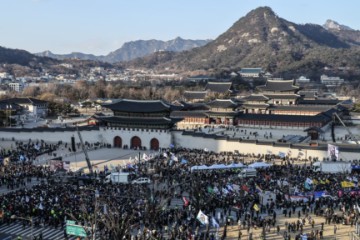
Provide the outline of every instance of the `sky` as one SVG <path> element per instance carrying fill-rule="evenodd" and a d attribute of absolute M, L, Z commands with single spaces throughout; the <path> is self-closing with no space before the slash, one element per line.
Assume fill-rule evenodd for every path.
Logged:
<path fill-rule="evenodd" d="M 324 24 L 327 19 L 331 19 L 360 31 L 360 21 L 358 13 L 360 6 L 360 0 L 349 0 L 345 2 L 337 0 L 199 0 L 0 0 L 1 13 L 0 18 L 0 46 L 11 48 L 23 49 L 33 53 L 49 50 L 58 54 L 64 54 L 72 52 L 80 52 L 98 55 L 105 55 L 121 47 L 123 43 L 130 41 L 155 39 L 167 41 L 179 36 L 186 39 L 214 39 L 228 29 L 239 19 L 255 8 L 262 6 L 270 6 L 279 17 L 300 24 L 307 23 Z"/>

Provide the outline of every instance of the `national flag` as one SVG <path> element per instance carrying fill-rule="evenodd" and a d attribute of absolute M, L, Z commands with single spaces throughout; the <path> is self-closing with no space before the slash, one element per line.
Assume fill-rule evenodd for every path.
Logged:
<path fill-rule="evenodd" d="M 260 209 L 258 205 L 256 204 L 254 204 L 253 209 L 258 212 Z"/>
<path fill-rule="evenodd" d="M 204 214 L 200 209 L 197 215 L 197 218 L 196 218 L 201 224 L 205 225 L 209 224 L 209 220 L 208 216 Z"/>
<path fill-rule="evenodd" d="M 255 186 L 257 191 L 261 193 L 263 193 L 263 191 L 257 183 Z"/>
<path fill-rule="evenodd" d="M 310 185 L 314 184 L 313 183 L 313 180 L 309 178 L 307 178 L 305 182 L 306 182 Z"/>
<path fill-rule="evenodd" d="M 184 206 L 187 207 L 190 203 L 190 202 L 185 196 L 183 198 L 182 196 L 182 200 L 184 201 Z"/>
<path fill-rule="evenodd" d="M 186 159 L 182 158 L 181 163 L 182 164 L 187 164 L 188 161 Z"/>
<path fill-rule="evenodd" d="M 219 228 L 219 224 L 218 223 L 214 217 L 211 217 L 211 223 L 213 227 L 218 228 Z"/>

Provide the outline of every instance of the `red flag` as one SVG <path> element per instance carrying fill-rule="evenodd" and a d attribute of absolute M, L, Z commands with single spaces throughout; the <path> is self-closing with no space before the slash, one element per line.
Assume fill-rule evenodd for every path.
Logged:
<path fill-rule="evenodd" d="M 187 207 L 190 203 L 188 199 L 185 198 L 187 197 L 184 197 L 182 198 L 184 202 L 184 206 Z"/>
<path fill-rule="evenodd" d="M 242 190 L 247 191 L 245 192 L 249 192 L 249 188 L 245 185 L 242 185 Z"/>

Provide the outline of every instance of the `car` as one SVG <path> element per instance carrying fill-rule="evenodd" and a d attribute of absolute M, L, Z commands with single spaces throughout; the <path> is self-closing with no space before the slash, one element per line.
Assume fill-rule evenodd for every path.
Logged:
<path fill-rule="evenodd" d="M 143 178 L 139 178 L 137 179 L 132 181 L 133 184 L 144 184 L 151 183 L 151 180 L 150 179 L 146 177 L 141 177 Z"/>

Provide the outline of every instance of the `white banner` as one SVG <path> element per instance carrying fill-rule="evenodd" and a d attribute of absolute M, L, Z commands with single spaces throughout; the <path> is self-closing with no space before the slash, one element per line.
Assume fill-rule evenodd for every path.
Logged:
<path fill-rule="evenodd" d="M 338 146 L 332 145 L 333 144 L 328 144 L 328 156 L 330 160 L 335 160 L 339 159 L 339 150 Z"/>

